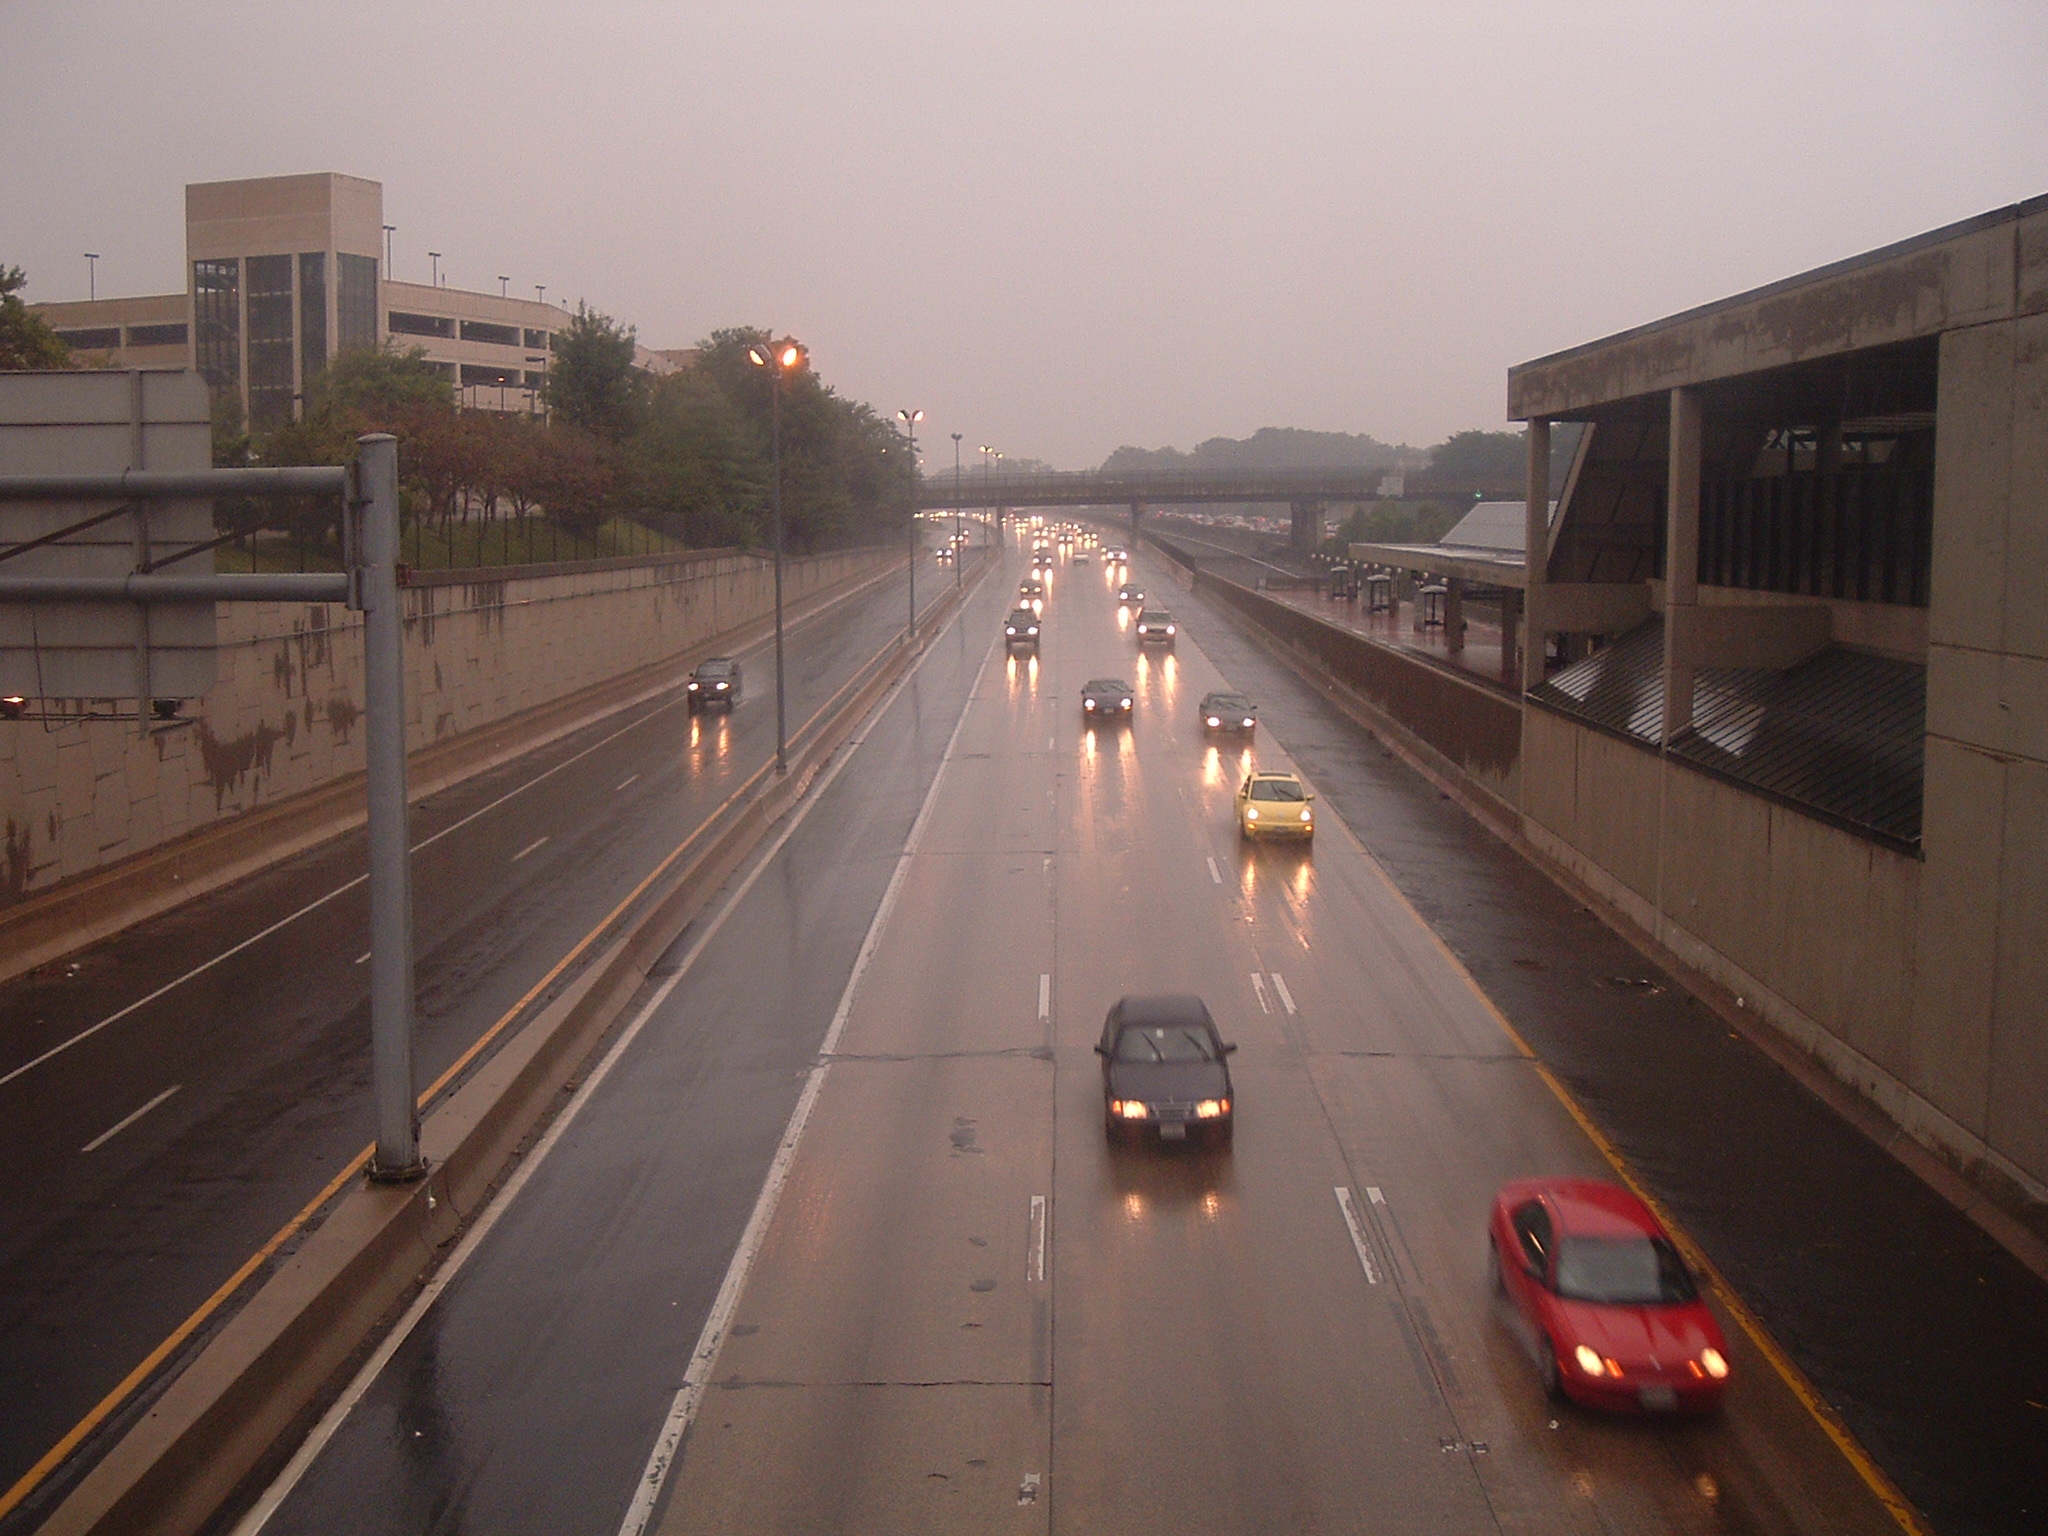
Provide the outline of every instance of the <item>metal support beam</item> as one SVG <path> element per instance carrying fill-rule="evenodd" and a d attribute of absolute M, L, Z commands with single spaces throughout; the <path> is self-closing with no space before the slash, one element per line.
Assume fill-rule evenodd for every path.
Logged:
<path fill-rule="evenodd" d="M 1525 575 L 1521 635 L 1521 680 L 1524 690 L 1540 687 L 1545 677 L 1545 656 L 1548 636 L 1543 600 L 1548 579 L 1549 531 L 1549 492 L 1551 453 L 1551 422 L 1538 417 L 1528 422 L 1525 497 Z"/>
<path fill-rule="evenodd" d="M 396 578 L 400 541 L 396 438 L 385 433 L 360 438 L 349 512 L 360 517 L 358 599 L 365 615 L 366 727 L 371 938 L 371 1009 L 376 1147 L 369 1174 L 380 1182 L 418 1178 L 425 1170 L 419 1147 L 414 1060 L 414 970 L 404 693 L 403 600 Z"/>
<path fill-rule="evenodd" d="M 1670 393 L 1670 405 L 1665 582 L 1666 606 L 1662 740 L 1667 745 L 1692 724 L 1695 670 L 1683 664 L 1674 644 L 1683 621 L 1679 614 L 1697 604 L 1701 489 L 1702 429 L 1700 398 L 1696 388 L 1674 388 Z"/>

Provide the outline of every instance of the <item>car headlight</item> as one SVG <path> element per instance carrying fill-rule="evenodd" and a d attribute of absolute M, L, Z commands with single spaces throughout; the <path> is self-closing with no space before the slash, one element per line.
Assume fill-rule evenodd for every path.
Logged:
<path fill-rule="evenodd" d="M 720 682 L 716 684 L 717 691 L 727 691 L 730 685 L 726 682 Z"/>
<path fill-rule="evenodd" d="M 1606 1362 L 1589 1346 L 1581 1344 L 1574 1351 L 1574 1360 L 1585 1375 L 1598 1377 L 1607 1373 Z"/>
<path fill-rule="evenodd" d="M 1170 635 L 1174 634 L 1176 631 L 1176 626 L 1170 624 L 1165 627 L 1165 632 Z"/>
<path fill-rule="evenodd" d="M 1206 718 L 1207 725 L 1212 728 L 1220 726 L 1220 718 L 1212 715 Z"/>
<path fill-rule="evenodd" d="M 1720 1351 L 1710 1346 L 1702 1350 L 1700 1357 L 1700 1363 L 1709 1376 L 1717 1380 L 1725 1380 L 1730 1373 L 1730 1366 Z"/>
<path fill-rule="evenodd" d="M 1312 818 L 1312 811 L 1305 806 L 1300 813 L 1300 820 L 1305 823 L 1310 822 Z"/>
<path fill-rule="evenodd" d="M 1141 635 L 1148 633 L 1148 627 L 1142 623 L 1137 626 L 1137 632 Z"/>
<path fill-rule="evenodd" d="M 1035 625 L 1027 626 L 1027 635 L 1034 636 L 1039 633 L 1039 627 Z"/>
<path fill-rule="evenodd" d="M 1245 717 L 1242 722 L 1243 727 L 1247 729 L 1253 728 L 1255 723 L 1253 717 Z"/>
<path fill-rule="evenodd" d="M 1123 1100 L 1113 1103 L 1113 1111 L 1126 1119 L 1143 1119 L 1149 1115 L 1149 1107 L 1145 1102 L 1138 1100 Z"/>
<path fill-rule="evenodd" d="M 1247 806 L 1244 813 L 1246 821 L 1256 822 L 1259 818 L 1259 811 L 1254 807 Z"/>
<path fill-rule="evenodd" d="M 1121 708 L 1127 710 L 1132 707 L 1132 699 L 1128 697 L 1121 700 Z"/>
<path fill-rule="evenodd" d="M 695 681 L 690 681 L 687 686 L 689 691 L 698 691 L 700 687 L 699 683 Z"/>
<path fill-rule="evenodd" d="M 1014 636 L 1017 632 L 1014 626 L 1006 626 L 1005 630 L 1006 636 Z"/>
<path fill-rule="evenodd" d="M 1196 1117 L 1205 1119 L 1218 1118 L 1230 1112 L 1230 1100 L 1226 1099 L 1210 1099 L 1199 1101 L 1196 1106 Z"/>

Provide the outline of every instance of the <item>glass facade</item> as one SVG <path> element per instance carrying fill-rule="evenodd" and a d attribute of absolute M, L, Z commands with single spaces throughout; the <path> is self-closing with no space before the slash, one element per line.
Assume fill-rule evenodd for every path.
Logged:
<path fill-rule="evenodd" d="M 249 425 L 256 430 L 267 429 L 292 419 L 295 388 L 293 357 L 293 328 L 295 304 L 292 256 L 268 255 L 245 258 Z"/>
<path fill-rule="evenodd" d="M 239 261 L 232 259 L 193 261 L 193 286 L 198 368 L 214 390 L 239 392 L 241 380 L 240 343 Z"/>
<path fill-rule="evenodd" d="M 70 348 L 82 350 L 114 349 L 121 345 L 120 327 L 106 327 L 60 329 L 54 334 Z"/>
<path fill-rule="evenodd" d="M 188 327 L 182 322 L 138 325 L 132 325 L 127 328 L 127 344 L 132 347 L 155 346 L 185 346 L 188 340 Z"/>
<path fill-rule="evenodd" d="M 299 255 L 300 373 L 302 385 L 324 369 L 327 359 L 326 252 L 312 252 Z"/>
<path fill-rule="evenodd" d="M 379 263 L 377 258 L 342 253 L 337 255 L 337 350 L 374 349 L 378 344 L 378 303 Z"/>

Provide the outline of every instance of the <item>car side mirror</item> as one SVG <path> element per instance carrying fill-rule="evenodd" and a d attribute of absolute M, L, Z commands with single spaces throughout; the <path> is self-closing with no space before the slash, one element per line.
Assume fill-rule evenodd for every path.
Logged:
<path fill-rule="evenodd" d="M 1107 1048 L 1099 1042 L 1092 1047 L 1095 1054 L 1107 1058 L 1109 1053 Z"/>
<path fill-rule="evenodd" d="M 1239 1048 L 1238 1044 L 1234 1042 L 1231 1042 L 1222 1044 L 1222 1050 L 1223 1054 L 1228 1055 L 1236 1053 Z"/>

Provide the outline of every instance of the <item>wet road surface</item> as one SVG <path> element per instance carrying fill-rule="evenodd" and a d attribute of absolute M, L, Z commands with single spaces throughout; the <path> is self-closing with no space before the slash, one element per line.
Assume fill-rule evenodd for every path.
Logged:
<path fill-rule="evenodd" d="M 1330 816 L 1311 851 L 1238 845 L 1229 801 L 1246 754 L 1202 740 L 1192 706 L 1207 688 L 1253 680 L 1204 653 L 1232 636 L 1202 621 L 1171 658 L 1136 658 L 1099 567 L 1055 577 L 1042 657 L 1010 660 L 988 647 L 1009 591 L 991 581 L 674 983 L 558 1142 L 285 1497 L 267 1531 L 620 1531 L 762 1183 L 793 1105 L 813 1106 L 652 1525 L 664 1532 L 874 1530 L 1893 1531 L 1890 1515 L 1744 1334 L 1730 1327 L 1737 1385 L 1721 1416 L 1685 1422 L 1603 1420 L 1544 1400 L 1531 1353 L 1486 1283 L 1483 1214 L 1499 1182 L 1529 1172 L 1605 1174 L 1607 1165 L 1488 1004 L 1376 862 Z M 1093 1040 L 1119 993 L 1198 989 L 1234 1040 L 1240 1117 L 1234 1151 L 1106 1145 Z M 1130 731 L 1082 730 L 1079 683 L 1106 671 L 1130 677 L 1140 702 Z M 1250 754 L 1265 768 L 1289 765 L 1284 707 Z"/>
<path fill-rule="evenodd" d="M 361 1150 L 368 1138 L 367 908 L 360 834 L 327 845 L 0 988 L 0 1150 L 13 1174 L 0 1194 L 0 1488 L 2 1495 Z M 662 858 L 774 753 L 773 651 L 760 643 L 744 652 L 746 697 L 732 713 L 688 714 L 676 689 L 425 801 L 413 808 L 420 1020 L 419 1081 L 427 1085 L 516 1003 Z M 902 629 L 907 607 L 901 575 L 801 621 L 787 636 L 791 731 Z M 20 1530 L 89 1464 L 95 1447 L 148 1400 L 144 1393 L 0 1526 Z M 926 562 L 917 585 L 925 604 L 948 582 Z"/>

